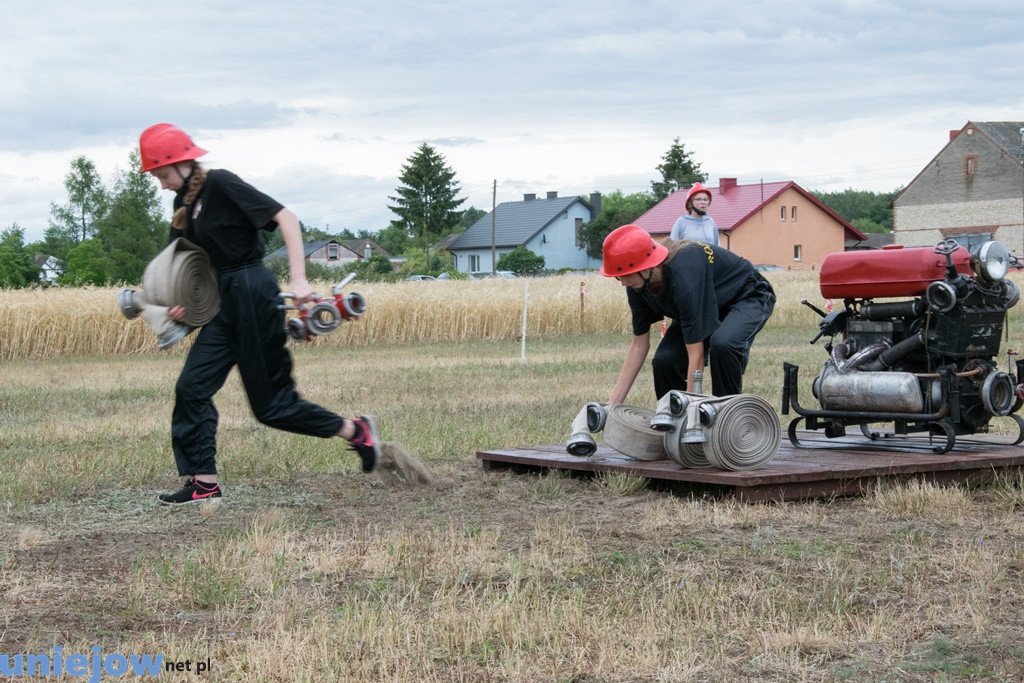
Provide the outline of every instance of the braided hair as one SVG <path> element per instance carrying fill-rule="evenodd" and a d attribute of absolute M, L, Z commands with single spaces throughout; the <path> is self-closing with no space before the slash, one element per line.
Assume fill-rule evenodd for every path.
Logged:
<path fill-rule="evenodd" d="M 171 223 L 172 227 L 180 231 L 185 229 L 188 207 L 194 204 L 205 181 L 208 172 L 196 161 L 192 159 L 191 164 L 191 173 L 187 182 L 187 191 L 182 205 L 175 212 L 172 218 Z"/>
<path fill-rule="evenodd" d="M 668 262 L 684 247 L 692 242 L 688 240 L 676 240 L 666 237 L 656 241 L 668 248 L 669 250 L 664 260 L 659 265 L 652 268 L 652 272 L 648 281 L 648 286 L 651 291 L 656 293 L 660 291 L 663 285 L 663 273 L 662 265 Z"/>

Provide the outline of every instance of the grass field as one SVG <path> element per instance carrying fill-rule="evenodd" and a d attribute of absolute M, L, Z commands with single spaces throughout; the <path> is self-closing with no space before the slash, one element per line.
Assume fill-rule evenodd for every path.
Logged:
<path fill-rule="evenodd" d="M 580 333 L 579 276 L 530 281 L 525 362 L 520 337 L 524 283 L 416 283 L 362 288 L 370 307 L 366 318 L 295 352 L 297 383 L 305 396 L 345 414 L 375 412 L 385 440 L 403 443 L 428 465 L 434 478 L 427 484 L 389 467 L 367 477 L 340 441 L 312 439 L 269 430 L 253 420 L 236 376 L 219 393 L 219 461 L 226 498 L 216 509 L 161 510 L 154 495 L 177 486 L 169 442 L 171 396 L 185 348 L 156 353 L 141 320 L 121 321 L 109 289 L 5 294 L 0 351 L 0 673 L 7 655 L 61 652 L 158 654 L 194 669 L 162 679 L 224 681 L 606 681 L 689 680 L 1014 681 L 1024 679 L 1024 496 L 1016 481 L 1000 480 L 980 488 L 937 488 L 924 482 L 882 487 L 863 497 L 765 505 L 740 504 L 698 488 L 659 487 L 629 476 L 584 477 L 483 471 L 473 456 L 478 450 L 565 442 L 571 420 L 585 402 L 607 397 L 628 340 L 624 295 L 612 282 L 588 277 L 585 319 Z M 816 316 L 797 303 L 801 295 L 819 303 L 813 273 L 770 273 L 780 295 L 778 311 L 755 345 L 745 387 L 778 407 L 783 359 L 817 371 L 825 354 L 807 342 L 816 331 Z M 642 374 L 630 402 L 654 407 L 649 373 Z M 1008 323 L 1010 346 L 1024 338 L 1024 325 L 1016 308 Z M 200 676 L 193 671 L 200 660 L 213 668 Z"/>

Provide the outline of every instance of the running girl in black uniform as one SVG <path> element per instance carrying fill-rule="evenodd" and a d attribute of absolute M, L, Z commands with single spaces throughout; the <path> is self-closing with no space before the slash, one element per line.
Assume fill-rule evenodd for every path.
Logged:
<path fill-rule="evenodd" d="M 172 446 L 179 475 L 186 478 L 180 491 L 159 495 L 160 504 L 183 504 L 221 497 L 215 461 L 218 414 L 212 399 L 224 383 L 232 367 L 237 366 L 253 413 L 260 422 L 278 429 L 318 437 L 342 437 L 360 455 L 363 472 L 372 472 L 381 454 L 374 417 L 366 415 L 349 420 L 299 397 L 292 376 L 292 360 L 288 350 L 278 282 L 264 266 L 260 231 L 281 228 L 288 254 L 291 286 L 295 304 L 309 302 L 312 292 L 306 278 L 300 226 L 296 214 L 226 170 L 206 170 L 195 160 L 205 154 L 181 129 L 163 122 L 146 129 L 140 136 L 141 172 L 149 172 L 160 181 L 162 189 L 176 192 L 169 242 L 181 236 L 206 250 L 216 272 L 222 307 L 214 319 L 202 327 L 188 355 L 176 385 L 172 425 Z M 180 321 L 183 308 L 173 306 L 168 314 Z"/>

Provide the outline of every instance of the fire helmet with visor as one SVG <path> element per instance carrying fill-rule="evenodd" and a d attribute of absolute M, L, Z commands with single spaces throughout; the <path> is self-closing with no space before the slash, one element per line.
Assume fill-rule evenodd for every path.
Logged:
<path fill-rule="evenodd" d="M 693 209 L 692 200 L 695 195 L 701 193 L 707 194 L 709 205 L 709 207 L 712 200 L 712 195 L 709 189 L 701 185 L 701 182 L 696 182 L 687 192 L 685 207 L 688 212 Z"/>
<path fill-rule="evenodd" d="M 612 231 L 604 240 L 602 264 L 598 272 L 607 277 L 618 277 L 632 274 L 657 266 L 663 262 L 668 252 L 668 248 L 657 242 L 640 226 L 633 224 L 627 224 Z"/>
<path fill-rule="evenodd" d="M 145 173 L 158 168 L 196 159 L 206 154 L 207 151 L 197 146 L 187 134 L 179 128 L 171 124 L 165 123 L 158 123 L 144 130 L 140 136 L 139 145 L 141 164 L 140 173 Z"/>

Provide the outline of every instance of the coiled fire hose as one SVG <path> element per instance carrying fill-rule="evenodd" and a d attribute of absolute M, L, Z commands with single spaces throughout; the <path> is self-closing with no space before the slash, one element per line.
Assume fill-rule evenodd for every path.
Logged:
<path fill-rule="evenodd" d="M 650 423 L 654 413 L 649 410 L 634 406 L 618 404 L 588 403 L 572 422 L 572 435 L 567 445 L 567 451 L 571 454 L 583 457 L 591 455 L 598 449 L 591 433 L 602 432 L 604 443 L 621 453 L 637 460 L 650 461 L 667 458 L 663 433 L 651 428 Z"/>
<path fill-rule="evenodd" d="M 669 458 L 686 468 L 715 468 L 733 471 L 757 469 L 775 457 L 781 444 L 781 425 L 772 407 L 759 396 L 746 394 L 718 397 L 671 391 L 660 399 L 653 423 L 656 428 L 665 429 L 665 445 Z"/>
<path fill-rule="evenodd" d="M 593 455 L 597 447 L 591 434 L 603 430 L 605 443 L 619 452 L 638 460 L 654 460 L 668 457 L 684 468 L 715 468 L 733 471 L 751 470 L 762 466 L 775 457 L 781 444 L 781 425 L 772 407 L 761 397 L 746 394 L 718 397 L 674 391 L 663 396 L 654 412 L 633 406 L 588 403 L 572 423 L 572 434 L 566 447 L 570 454 L 584 457 Z"/>
<path fill-rule="evenodd" d="M 205 251 L 185 238 L 176 238 L 148 264 L 143 274 L 141 292 L 124 287 L 116 296 L 122 312 L 128 320 L 137 317 L 140 313 L 157 335 L 159 348 L 164 349 L 176 344 L 193 329 L 208 323 L 219 311 L 221 304 L 215 272 Z M 184 306 L 184 318 L 179 322 L 171 319 L 168 313 L 169 308 L 177 305 Z"/>

